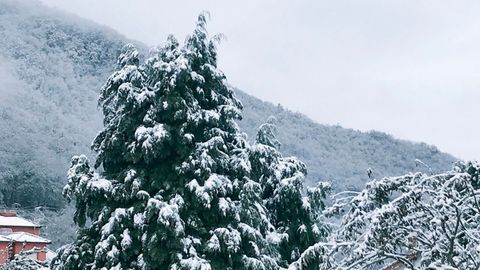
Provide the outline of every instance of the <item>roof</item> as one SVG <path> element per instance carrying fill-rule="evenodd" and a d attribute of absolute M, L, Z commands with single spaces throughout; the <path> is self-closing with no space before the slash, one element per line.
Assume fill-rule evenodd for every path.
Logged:
<path fill-rule="evenodd" d="M 47 244 L 51 243 L 51 241 L 42 237 L 38 236 L 25 232 L 17 232 L 4 236 L 4 237 L 8 238 L 16 242 L 36 243 L 43 243 Z"/>
<path fill-rule="evenodd" d="M 8 238 L 7 237 L 3 236 L 1 236 L 0 234 L 0 242 L 9 242 L 12 240 Z"/>
<path fill-rule="evenodd" d="M 0 227 L 6 227 L 4 226 L 15 227 L 40 227 L 42 226 L 33 223 L 23 218 L 17 216 L 13 217 L 10 217 L 0 216 Z"/>

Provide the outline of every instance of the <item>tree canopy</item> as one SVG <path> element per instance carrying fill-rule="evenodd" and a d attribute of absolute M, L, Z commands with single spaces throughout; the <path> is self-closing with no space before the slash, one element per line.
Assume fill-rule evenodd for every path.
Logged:
<path fill-rule="evenodd" d="M 367 184 L 364 190 L 353 194 L 344 192 L 337 197 L 334 204 L 325 211 L 329 214 L 340 214 L 343 218 L 336 231 L 329 236 L 329 241 L 317 243 L 302 254 L 302 260 L 316 260 L 321 269 L 377 269 L 391 265 L 402 265 L 408 269 L 478 269 L 480 265 L 480 222 L 480 198 L 479 181 L 480 165 L 476 162 L 456 162 L 451 171 L 439 174 L 414 173 L 397 177 L 388 177 L 373 180 Z"/>
<path fill-rule="evenodd" d="M 270 142 L 276 141 L 273 132 L 264 133 L 264 126 L 260 127 L 258 139 L 269 136 L 270 140 L 260 140 L 251 146 L 235 121 L 241 119 L 242 105 L 236 98 L 224 75 L 217 67 L 217 37 L 209 38 L 206 28 L 206 18 L 202 13 L 192 34 L 181 44 L 172 36 L 161 46 L 155 49 L 144 63 L 140 64 L 138 51 L 131 45 L 124 46 L 118 60 L 118 70 L 111 75 L 102 89 L 99 102 L 104 114 L 104 129 L 96 136 L 92 148 L 99 154 L 93 168 L 85 156 L 73 156 L 64 195 L 76 204 L 75 222 L 81 227 L 74 244 L 63 248 L 53 264 L 54 269 L 280 269 L 297 260 L 302 252 L 326 234 L 326 229 L 316 225 L 328 186 L 324 185 L 308 189 L 305 196 L 303 184 L 307 172 L 304 164 L 295 158 L 284 158 Z"/>

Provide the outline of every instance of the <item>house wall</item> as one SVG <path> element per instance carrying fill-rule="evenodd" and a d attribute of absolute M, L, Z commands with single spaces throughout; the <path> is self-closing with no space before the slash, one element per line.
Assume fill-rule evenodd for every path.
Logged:
<path fill-rule="evenodd" d="M 45 261 L 47 259 L 47 255 L 45 245 L 44 246 L 37 254 L 37 260 L 41 261 Z"/>
<path fill-rule="evenodd" d="M 0 216 L 9 217 L 16 217 L 17 215 L 15 211 L 0 211 Z"/>
<path fill-rule="evenodd" d="M 8 242 L 0 242 L 0 265 L 1 265 L 5 264 L 8 258 Z"/>
<path fill-rule="evenodd" d="M 46 244 L 44 243 L 21 243 L 18 242 L 14 243 L 14 250 L 15 254 L 19 254 L 22 251 L 27 251 L 37 248 L 41 250 L 37 253 L 37 260 L 44 261 L 46 260 L 46 251 L 45 253 Z"/>
<path fill-rule="evenodd" d="M 39 236 L 40 234 L 40 227 L 16 227 L 0 226 L 0 228 L 7 228 L 12 229 L 12 232 L 25 232 L 33 234 Z"/>

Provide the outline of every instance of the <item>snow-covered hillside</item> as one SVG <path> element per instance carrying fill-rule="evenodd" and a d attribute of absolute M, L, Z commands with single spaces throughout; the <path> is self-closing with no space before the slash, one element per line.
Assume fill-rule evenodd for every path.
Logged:
<path fill-rule="evenodd" d="M 118 52 L 127 39 L 113 31 L 82 19 L 47 8 L 34 1 L 22 1 L 2 0 L 0 4 L 0 85 L 0 153 L 0 200 L 8 205 L 17 203 L 25 207 L 44 205 L 62 208 L 61 189 L 65 182 L 65 176 L 72 154 L 87 153 L 92 139 L 101 126 L 101 115 L 97 108 L 97 98 L 99 89 L 113 69 Z M 329 126 L 316 123 L 299 113 L 294 113 L 241 92 L 237 90 L 237 95 L 244 105 L 244 119 L 239 123 L 252 139 L 258 126 L 271 115 L 275 115 L 278 121 L 279 138 L 282 144 L 281 150 L 287 154 L 296 155 L 307 164 L 309 172 L 307 181 L 311 183 L 321 180 L 331 180 L 337 190 L 348 188 L 359 189 L 368 180 L 366 169 L 372 168 L 376 177 L 387 175 L 396 175 L 424 169 L 416 166 L 415 159 L 419 159 L 431 166 L 434 171 L 449 169 L 455 158 L 439 151 L 435 147 L 398 140 L 379 132 L 364 133 L 338 126 Z"/>
<path fill-rule="evenodd" d="M 96 102 L 98 90 L 108 73 L 112 69 L 118 48 L 126 40 L 119 35 L 84 21 L 69 18 L 58 12 L 50 10 L 33 1 L 7 1 L 0 1 L 0 75 L 2 82 L 0 89 L 0 156 L 1 160 L 0 169 L 1 194 L 4 202 L 8 205 L 15 203 L 25 206 L 47 205 L 57 207 L 62 204 L 60 192 L 65 180 L 65 170 L 73 153 L 87 150 L 91 139 L 101 125 L 100 115 L 96 110 Z"/>

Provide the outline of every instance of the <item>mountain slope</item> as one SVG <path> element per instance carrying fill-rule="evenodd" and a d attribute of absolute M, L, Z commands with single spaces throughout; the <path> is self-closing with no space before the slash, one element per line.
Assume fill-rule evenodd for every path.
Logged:
<path fill-rule="evenodd" d="M 98 90 L 112 69 L 119 48 L 125 41 L 124 37 L 85 21 L 73 18 L 56 11 L 46 8 L 34 1 L 17 1 L 1 0 L 0 5 L 0 77 L 4 82 L 0 90 L 0 160 L 0 190 L 5 204 L 19 203 L 24 206 L 49 205 L 58 207 L 63 201 L 60 195 L 69 161 L 73 153 L 88 152 L 90 142 L 101 126 L 101 116 L 95 109 Z"/>
<path fill-rule="evenodd" d="M 363 187 L 368 178 L 367 169 L 372 168 L 373 176 L 377 178 L 385 176 L 398 175 L 413 171 L 438 172 L 449 168 L 456 159 L 450 155 L 440 152 L 436 147 L 422 143 L 417 143 L 396 139 L 390 135 L 378 131 L 362 132 L 337 126 L 324 125 L 316 123 L 304 115 L 290 111 L 280 106 L 276 106 L 271 103 L 262 101 L 239 90 L 237 94 L 244 105 L 244 120 L 240 124 L 244 131 L 253 135 L 257 127 L 271 115 L 276 117 L 278 128 L 278 137 L 282 145 L 281 150 L 285 153 L 296 156 L 306 163 L 309 170 L 308 183 L 312 184 L 319 180 L 331 181 L 336 191 L 348 189 L 357 190 Z M 418 163 L 416 158 L 428 165 L 429 169 Z"/>
<path fill-rule="evenodd" d="M 89 144 L 101 126 L 101 116 L 95 105 L 99 90 L 114 66 L 119 49 L 128 40 L 108 29 L 95 24 L 43 6 L 34 1 L 21 1 L 1 0 L 0 5 L 0 58 L 0 130 L 0 201 L 8 205 L 19 203 L 25 207 L 48 205 L 56 208 L 62 206 L 61 191 L 71 155 L 89 152 Z M 309 170 L 308 182 L 313 183 L 320 179 L 332 181 L 337 190 L 362 187 L 367 178 L 366 169 L 372 167 L 376 176 L 401 174 L 416 169 L 414 159 L 420 159 L 431 166 L 433 170 L 448 169 L 454 160 L 452 156 L 440 152 L 432 146 L 397 140 L 388 135 L 378 132 L 365 133 L 340 127 L 317 124 L 301 114 L 292 112 L 237 91 L 238 96 L 245 106 L 244 119 L 239 124 L 253 139 L 257 127 L 271 115 L 275 115 L 278 120 L 279 138 L 283 145 L 282 150 L 285 154 L 295 155 L 307 163 Z"/>

